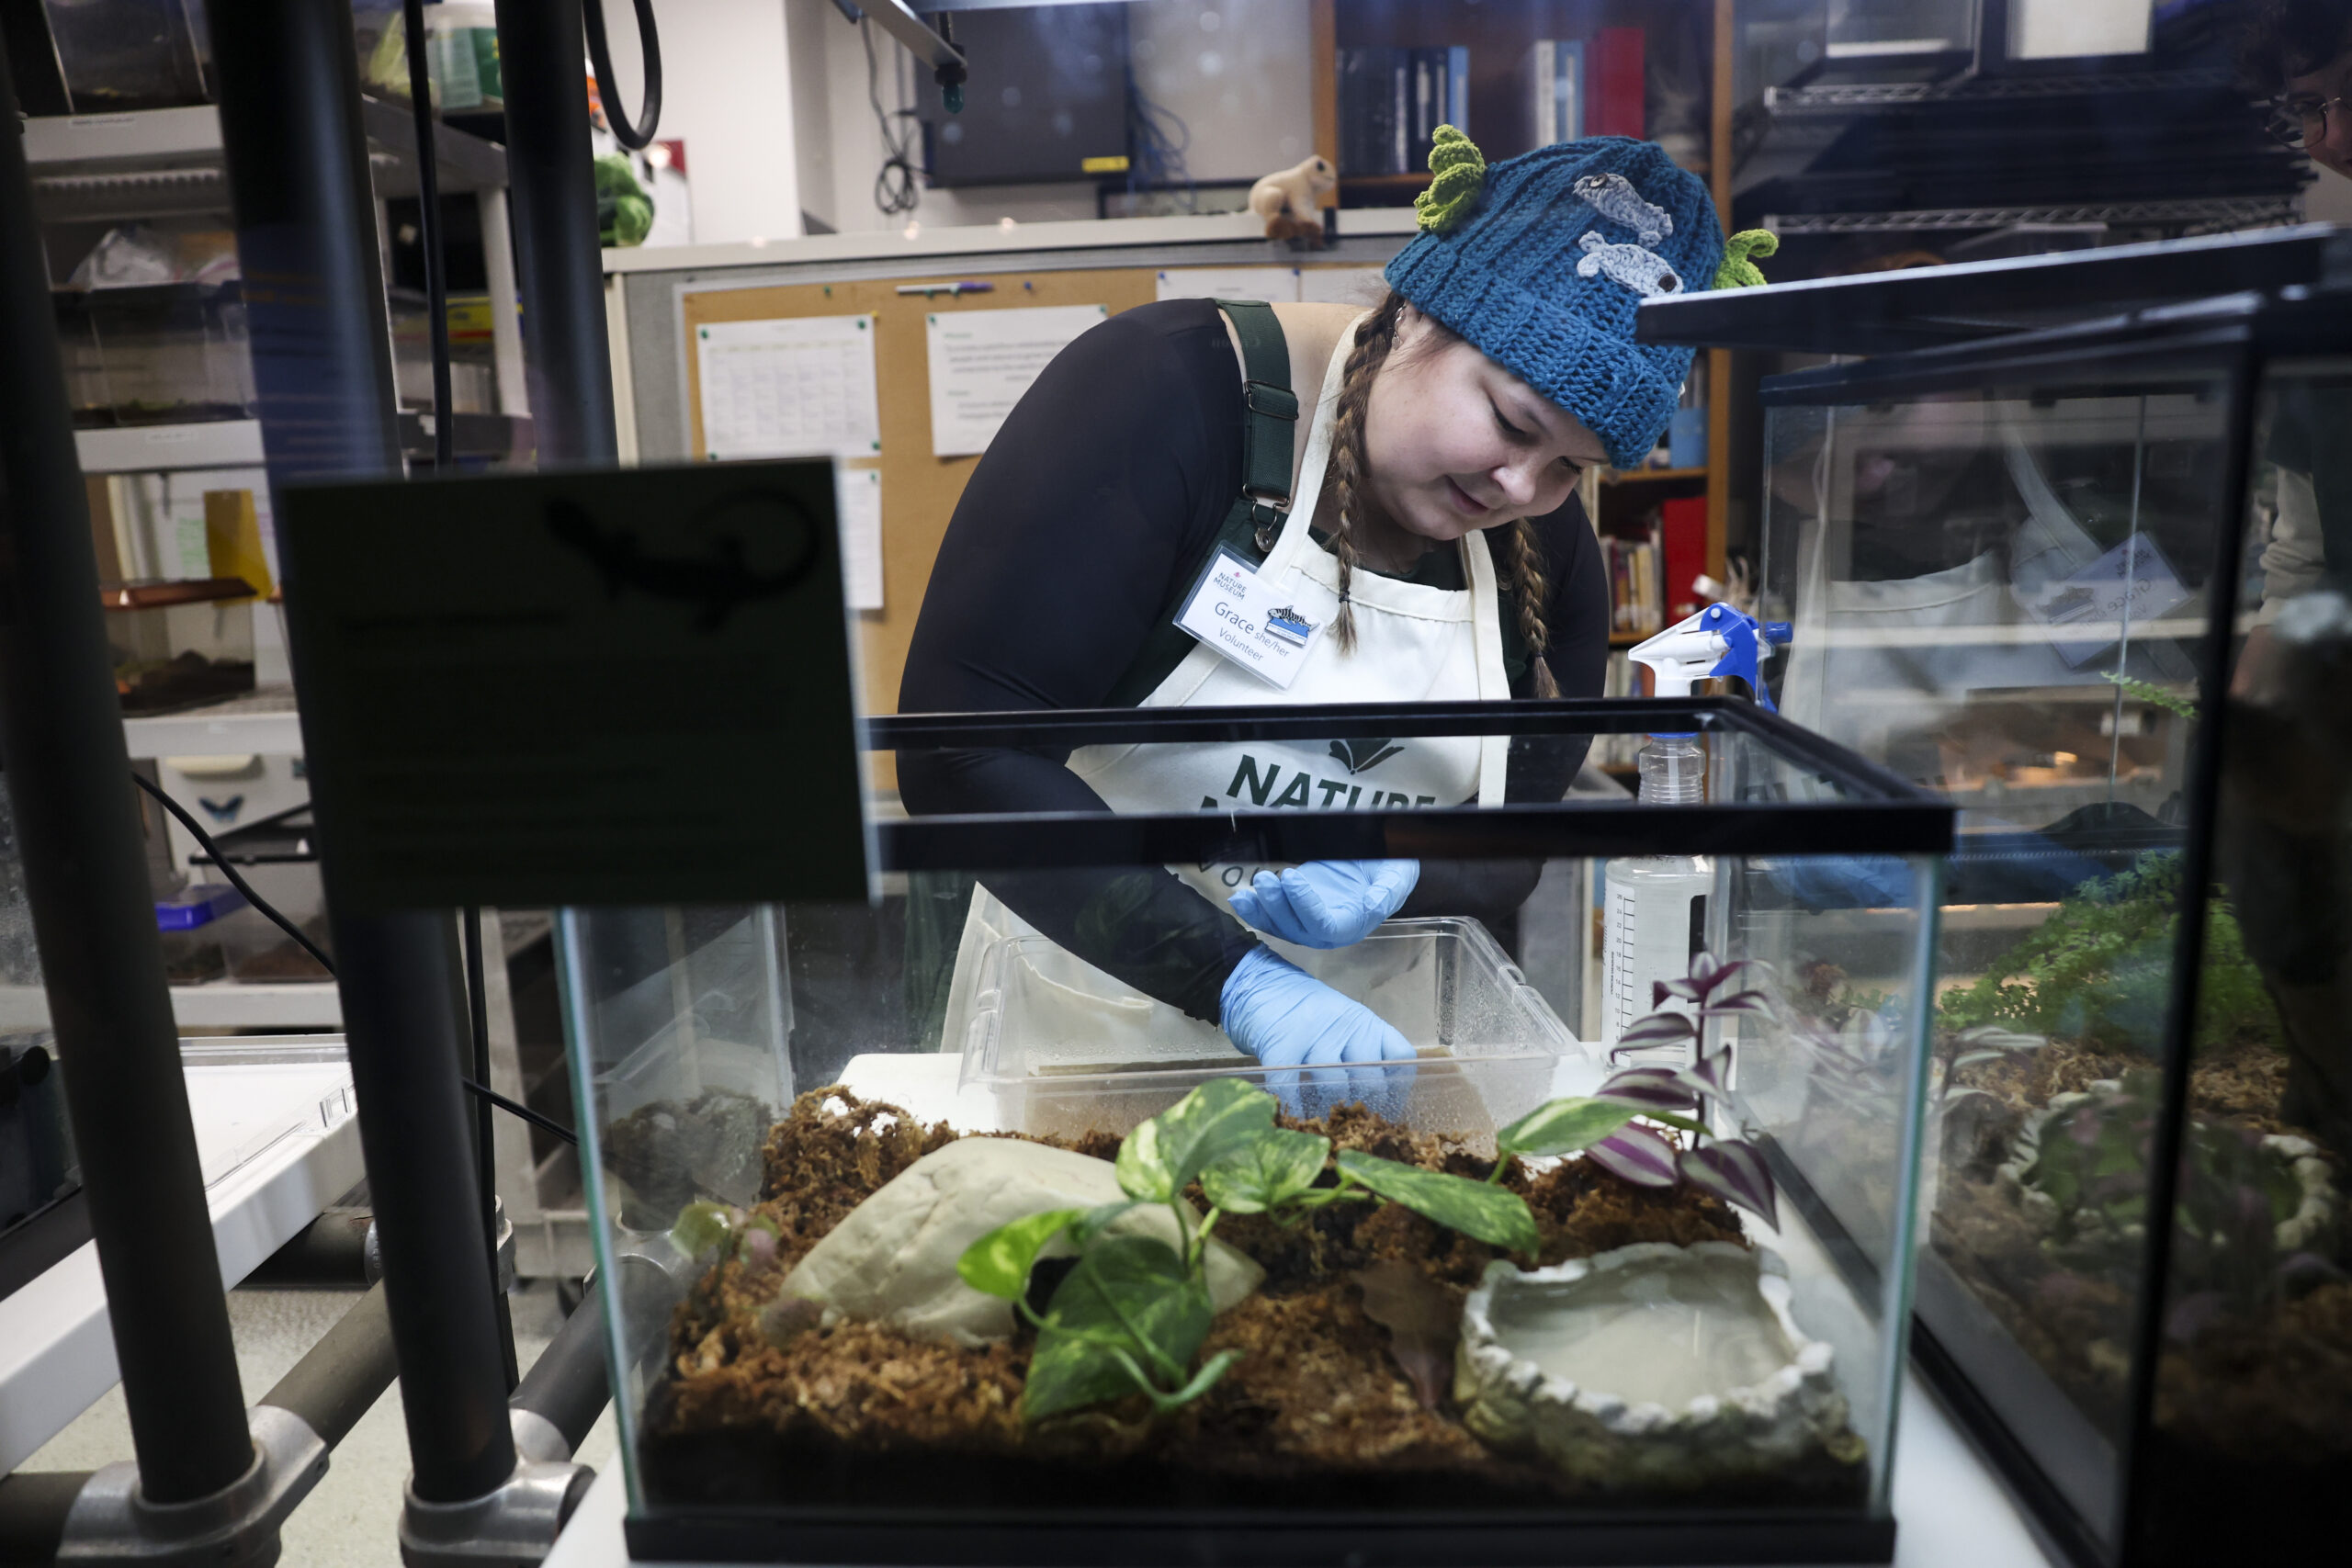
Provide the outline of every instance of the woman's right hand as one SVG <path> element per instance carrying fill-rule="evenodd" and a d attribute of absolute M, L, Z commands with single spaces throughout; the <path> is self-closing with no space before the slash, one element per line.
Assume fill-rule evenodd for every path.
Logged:
<path fill-rule="evenodd" d="M 1261 945 L 1244 956 L 1227 981 L 1222 991 L 1222 1027 L 1238 1047 L 1269 1066 L 1306 1070 L 1270 1074 L 1267 1082 L 1295 1114 L 1315 1115 L 1343 1100 L 1361 1099 L 1393 1117 L 1398 1107 L 1394 1101 L 1410 1082 L 1417 1053 L 1403 1035 L 1374 1012 Z M 1312 1103 L 1302 1100 L 1297 1089 L 1302 1081 L 1312 1088 Z"/>

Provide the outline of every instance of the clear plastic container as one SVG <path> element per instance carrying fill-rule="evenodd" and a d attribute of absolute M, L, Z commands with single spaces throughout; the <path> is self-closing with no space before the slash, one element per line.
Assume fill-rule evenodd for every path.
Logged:
<path fill-rule="evenodd" d="M 234 914 L 247 907 L 243 896 L 226 884 L 193 884 L 154 904 L 167 980 L 174 985 L 197 984 L 223 977 L 227 967 L 223 948 L 223 933 Z"/>
<path fill-rule="evenodd" d="M 75 114 L 84 115 L 186 107 L 207 102 L 200 10 L 181 0 L 44 0 L 51 36 Z"/>
<path fill-rule="evenodd" d="M 221 942 L 228 979 L 243 983 L 276 983 L 327 980 L 331 975 L 281 929 L 254 908 L 245 907 L 222 922 Z M 318 946 L 333 953 L 322 883 L 315 860 L 239 863 L 237 868 L 261 898 L 295 924 Z"/>
<path fill-rule="evenodd" d="M 198 423 L 249 418 L 255 408 L 248 334 L 241 282 L 175 282 L 59 292 L 54 298 L 61 338 L 68 346 L 68 373 L 77 423 L 100 426 Z"/>
<path fill-rule="evenodd" d="M 959 1082 L 993 1097 L 1002 1130 L 1071 1137 L 1093 1130 L 1125 1133 L 1213 1077 L 1233 1077 L 1272 1088 L 1312 1115 L 1326 1102 L 1363 1098 L 1344 1083 L 1329 1089 L 1240 1055 L 1221 1030 L 1114 981 L 1043 936 L 999 940 L 983 955 L 974 1004 L 960 1032 L 951 1016 L 948 1038 L 964 1040 Z M 1419 1057 L 1408 1086 L 1378 1096 L 1385 1114 L 1419 1125 L 1444 1126 L 1476 1145 L 1547 1099 L 1564 1058 L 1585 1056 L 1572 1033 L 1477 919 L 1465 918 L 1389 920 L 1354 946 L 1318 952 L 1271 941 L 1267 944 L 1318 979 L 1362 1002 L 1404 1034 Z M 1090 1010 L 1105 996 L 1146 1017 L 1153 1054 L 1119 1059 L 1066 1003 L 1074 989 L 1086 992 Z"/>
<path fill-rule="evenodd" d="M 253 588 L 234 578 L 100 585 L 119 693 L 126 715 L 151 716 L 209 703 L 254 689 Z"/>

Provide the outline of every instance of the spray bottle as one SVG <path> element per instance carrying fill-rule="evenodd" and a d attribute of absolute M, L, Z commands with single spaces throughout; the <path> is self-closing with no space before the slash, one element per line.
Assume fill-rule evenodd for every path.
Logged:
<path fill-rule="evenodd" d="M 1604 984 L 1603 1043 L 1611 1048 L 1631 1022 L 1653 1011 L 1653 985 L 1687 975 L 1690 958 L 1703 945 L 1705 899 L 1714 881 L 1712 858 L 1683 854 L 1611 859 L 1605 873 L 1603 938 Z M 1786 623 L 1764 626 L 1727 605 L 1717 603 L 1633 648 L 1630 658 L 1652 670 L 1656 697 L 1690 695 L 1695 680 L 1740 675 L 1768 709 L 1771 700 L 1758 673 L 1759 644 L 1789 640 Z M 1638 754 L 1639 800 L 1650 804 L 1700 804 L 1706 799 L 1706 753 L 1696 732 L 1653 734 Z M 1630 1054 L 1645 1065 L 1687 1066 L 1690 1047 L 1680 1045 Z"/>

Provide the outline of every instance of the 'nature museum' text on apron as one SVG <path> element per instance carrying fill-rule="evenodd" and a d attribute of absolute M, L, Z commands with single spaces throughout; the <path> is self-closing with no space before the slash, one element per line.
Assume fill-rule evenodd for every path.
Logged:
<path fill-rule="evenodd" d="M 1096 746 L 1074 750 L 1068 765 L 1117 812 L 1249 811 L 1281 808 L 1374 809 L 1500 803 L 1507 756 L 1505 737 L 1466 737 Z M 1279 691 L 1202 643 L 1142 702 L 1144 707 L 1409 703 L 1507 699 L 1494 570 L 1482 535 L 1474 532 L 1460 541 L 1466 592 L 1401 581 L 1358 570 L 1350 583 L 1357 647 L 1344 653 L 1329 635 L 1317 637 L 1289 689 Z M 1326 629 L 1339 609 L 1337 560 L 1312 538 L 1309 528 L 1328 466 L 1345 353 L 1334 352 L 1324 380 L 1294 504 L 1258 574 L 1277 601 Z M 1146 1006 L 1123 984 L 1075 958 L 1055 964 L 1056 1012 L 1099 1041 L 1108 1060 L 1161 1056 L 1185 1034 L 1196 1044 L 1204 1027 L 1169 1006 Z M 982 957 L 997 941 L 1035 931 L 989 892 L 978 886 L 959 947 L 941 1047 L 964 1050 Z M 1259 866 L 1216 863 L 1169 868 L 1221 908 Z"/>

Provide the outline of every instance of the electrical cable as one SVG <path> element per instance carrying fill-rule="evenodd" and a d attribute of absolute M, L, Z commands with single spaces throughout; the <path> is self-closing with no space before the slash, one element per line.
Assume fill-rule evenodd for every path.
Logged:
<path fill-rule="evenodd" d="M 454 412 L 447 315 L 447 292 L 437 176 L 436 129 L 433 107 L 423 0 L 403 0 L 404 35 L 417 154 L 421 243 L 425 270 L 433 399 L 433 436 L 435 471 L 448 473 L 454 463 Z"/>
<path fill-rule="evenodd" d="M 865 54 L 869 101 L 881 135 L 885 157 L 875 179 L 874 197 L 876 207 L 886 217 L 911 213 L 919 207 L 922 191 L 917 180 L 918 170 L 913 159 L 917 128 L 911 124 L 894 130 L 891 122 L 893 114 L 908 121 L 920 121 L 913 110 L 885 111 L 879 96 L 877 63 L 869 22 L 862 16 L 857 22 Z"/>
<path fill-rule="evenodd" d="M 187 829 L 221 874 L 257 911 L 279 927 L 332 977 L 335 972 L 332 960 L 303 931 L 254 891 L 209 833 L 187 810 L 153 782 L 134 770 L 131 780 Z M 567 1143 L 578 1145 L 576 1133 L 533 1109 L 503 1096 L 473 1078 L 461 1077 L 460 1081 L 469 1092 Z"/>
<path fill-rule="evenodd" d="M 1197 205 L 1197 192 L 1185 160 L 1190 141 L 1189 127 L 1181 117 L 1151 99 L 1144 90 L 1130 63 L 1125 72 L 1128 95 L 1127 131 L 1132 151 L 1127 185 L 1131 192 L 1142 189 L 1168 189 L 1179 192 L 1179 206 L 1188 212 Z"/>
<path fill-rule="evenodd" d="M 658 126 L 662 102 L 663 75 L 657 30 L 650 0 L 633 0 L 645 74 L 640 107 L 635 124 L 622 110 L 610 53 L 601 0 L 585 0 L 583 13 L 589 52 L 605 119 L 620 147 L 635 152 L 651 144 Z"/>

